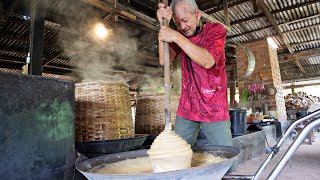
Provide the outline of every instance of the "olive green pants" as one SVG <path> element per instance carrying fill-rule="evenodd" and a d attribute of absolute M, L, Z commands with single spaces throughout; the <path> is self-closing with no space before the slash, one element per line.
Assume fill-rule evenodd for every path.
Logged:
<path fill-rule="evenodd" d="M 194 145 L 196 141 L 198 133 L 200 127 L 203 129 L 208 141 L 210 145 L 218 145 L 231 146 L 233 145 L 232 141 L 232 137 L 230 127 L 231 125 L 229 120 L 220 122 L 197 122 L 185 119 L 178 116 L 176 116 L 175 127 L 175 132 L 185 139 L 189 144 Z"/>

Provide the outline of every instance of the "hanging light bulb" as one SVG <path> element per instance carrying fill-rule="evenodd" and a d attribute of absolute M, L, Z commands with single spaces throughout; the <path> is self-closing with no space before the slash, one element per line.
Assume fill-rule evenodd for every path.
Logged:
<path fill-rule="evenodd" d="M 95 32 L 96 36 L 102 39 L 105 39 L 106 38 L 108 34 L 108 30 L 106 28 L 102 23 L 97 23 L 99 24 L 96 24 L 95 28 Z"/>

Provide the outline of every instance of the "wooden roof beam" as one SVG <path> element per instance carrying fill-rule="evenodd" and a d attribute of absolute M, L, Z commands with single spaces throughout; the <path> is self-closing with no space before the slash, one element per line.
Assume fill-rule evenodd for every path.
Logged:
<path fill-rule="evenodd" d="M 281 63 L 285 62 L 292 61 L 299 59 L 309 58 L 313 57 L 320 56 L 320 48 L 316 48 L 308 51 L 301 52 L 298 52 L 291 54 L 278 55 L 279 62 Z"/>
<path fill-rule="evenodd" d="M 153 1 L 147 0 L 142 0 L 144 1 L 138 0 L 131 0 L 130 3 L 135 3 L 146 8 L 150 9 L 151 10 L 155 10 L 152 8 L 157 7 L 158 3 L 157 5 L 157 1 L 151 2 Z"/>
<path fill-rule="evenodd" d="M 153 24 L 156 20 L 149 21 L 151 20 L 149 19 L 153 19 L 138 12 L 132 9 L 130 9 L 130 12 L 128 12 L 129 8 L 126 8 L 127 11 L 123 10 L 125 9 L 120 8 L 120 5 L 116 8 L 113 7 L 104 2 L 97 0 L 80 0 L 83 2 L 90 5 L 95 6 L 95 7 L 107 12 L 116 14 L 121 17 L 128 20 L 133 22 L 147 27 L 153 30 L 158 31 L 159 28 L 155 25 Z"/>
<path fill-rule="evenodd" d="M 290 53 L 293 53 L 294 51 L 292 47 L 290 45 L 287 39 L 282 32 L 277 24 L 276 20 L 273 17 L 263 0 L 257 0 L 257 3 L 260 8 L 261 11 L 265 14 L 272 25 L 276 31 L 277 33 L 281 38 L 284 43 L 288 49 Z"/>
<path fill-rule="evenodd" d="M 228 9 L 228 5 L 227 0 L 223 0 L 224 13 L 225 21 L 226 26 L 230 27 L 230 21 Z"/>
<path fill-rule="evenodd" d="M 9 60 L 7 58 L 5 59 L 1 57 L 0 58 L 0 62 L 5 62 L 19 64 L 26 64 L 26 62 L 21 61 L 17 59 L 13 59 Z"/>

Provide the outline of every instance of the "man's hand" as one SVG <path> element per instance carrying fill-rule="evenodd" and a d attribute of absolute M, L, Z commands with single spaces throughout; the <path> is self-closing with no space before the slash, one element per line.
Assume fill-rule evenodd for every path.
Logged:
<path fill-rule="evenodd" d="M 161 26 L 163 26 L 163 19 L 167 19 L 168 23 L 168 25 L 170 21 L 172 16 L 172 12 L 169 6 L 166 7 L 163 3 L 159 3 L 158 5 L 159 9 L 157 11 L 157 16 Z"/>
<path fill-rule="evenodd" d="M 158 37 L 159 41 L 163 41 L 165 42 L 172 43 L 176 41 L 177 37 L 179 34 L 178 32 L 170 28 L 171 27 L 162 26 L 159 32 Z"/>

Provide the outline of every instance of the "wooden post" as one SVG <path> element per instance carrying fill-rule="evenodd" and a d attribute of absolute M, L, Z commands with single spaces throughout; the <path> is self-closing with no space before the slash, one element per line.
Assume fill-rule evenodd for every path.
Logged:
<path fill-rule="evenodd" d="M 294 92 L 294 88 L 295 88 L 293 83 L 292 82 L 291 87 L 292 95 Z"/>
<path fill-rule="evenodd" d="M 114 0 L 114 8 L 117 8 L 118 2 L 118 0 Z M 118 15 L 116 14 L 115 13 L 114 18 L 115 22 L 118 22 Z"/>
<path fill-rule="evenodd" d="M 231 70 L 230 75 L 229 88 L 230 86 L 230 108 L 237 108 L 233 105 L 235 104 L 233 103 L 235 99 L 236 86 L 235 77 L 236 76 L 235 72 L 236 72 L 235 70 Z"/>
<path fill-rule="evenodd" d="M 227 0 L 223 0 L 224 11 L 225 21 L 226 26 L 230 27 L 230 22 L 228 10 L 228 5 Z"/>
<path fill-rule="evenodd" d="M 31 0 L 31 14 L 30 12 L 31 19 L 30 24 L 31 22 L 30 31 L 30 52 L 31 56 L 30 73 L 34 75 L 42 75 L 42 64 L 43 54 L 44 34 L 44 26 L 45 14 L 47 2 L 49 0 Z"/>

